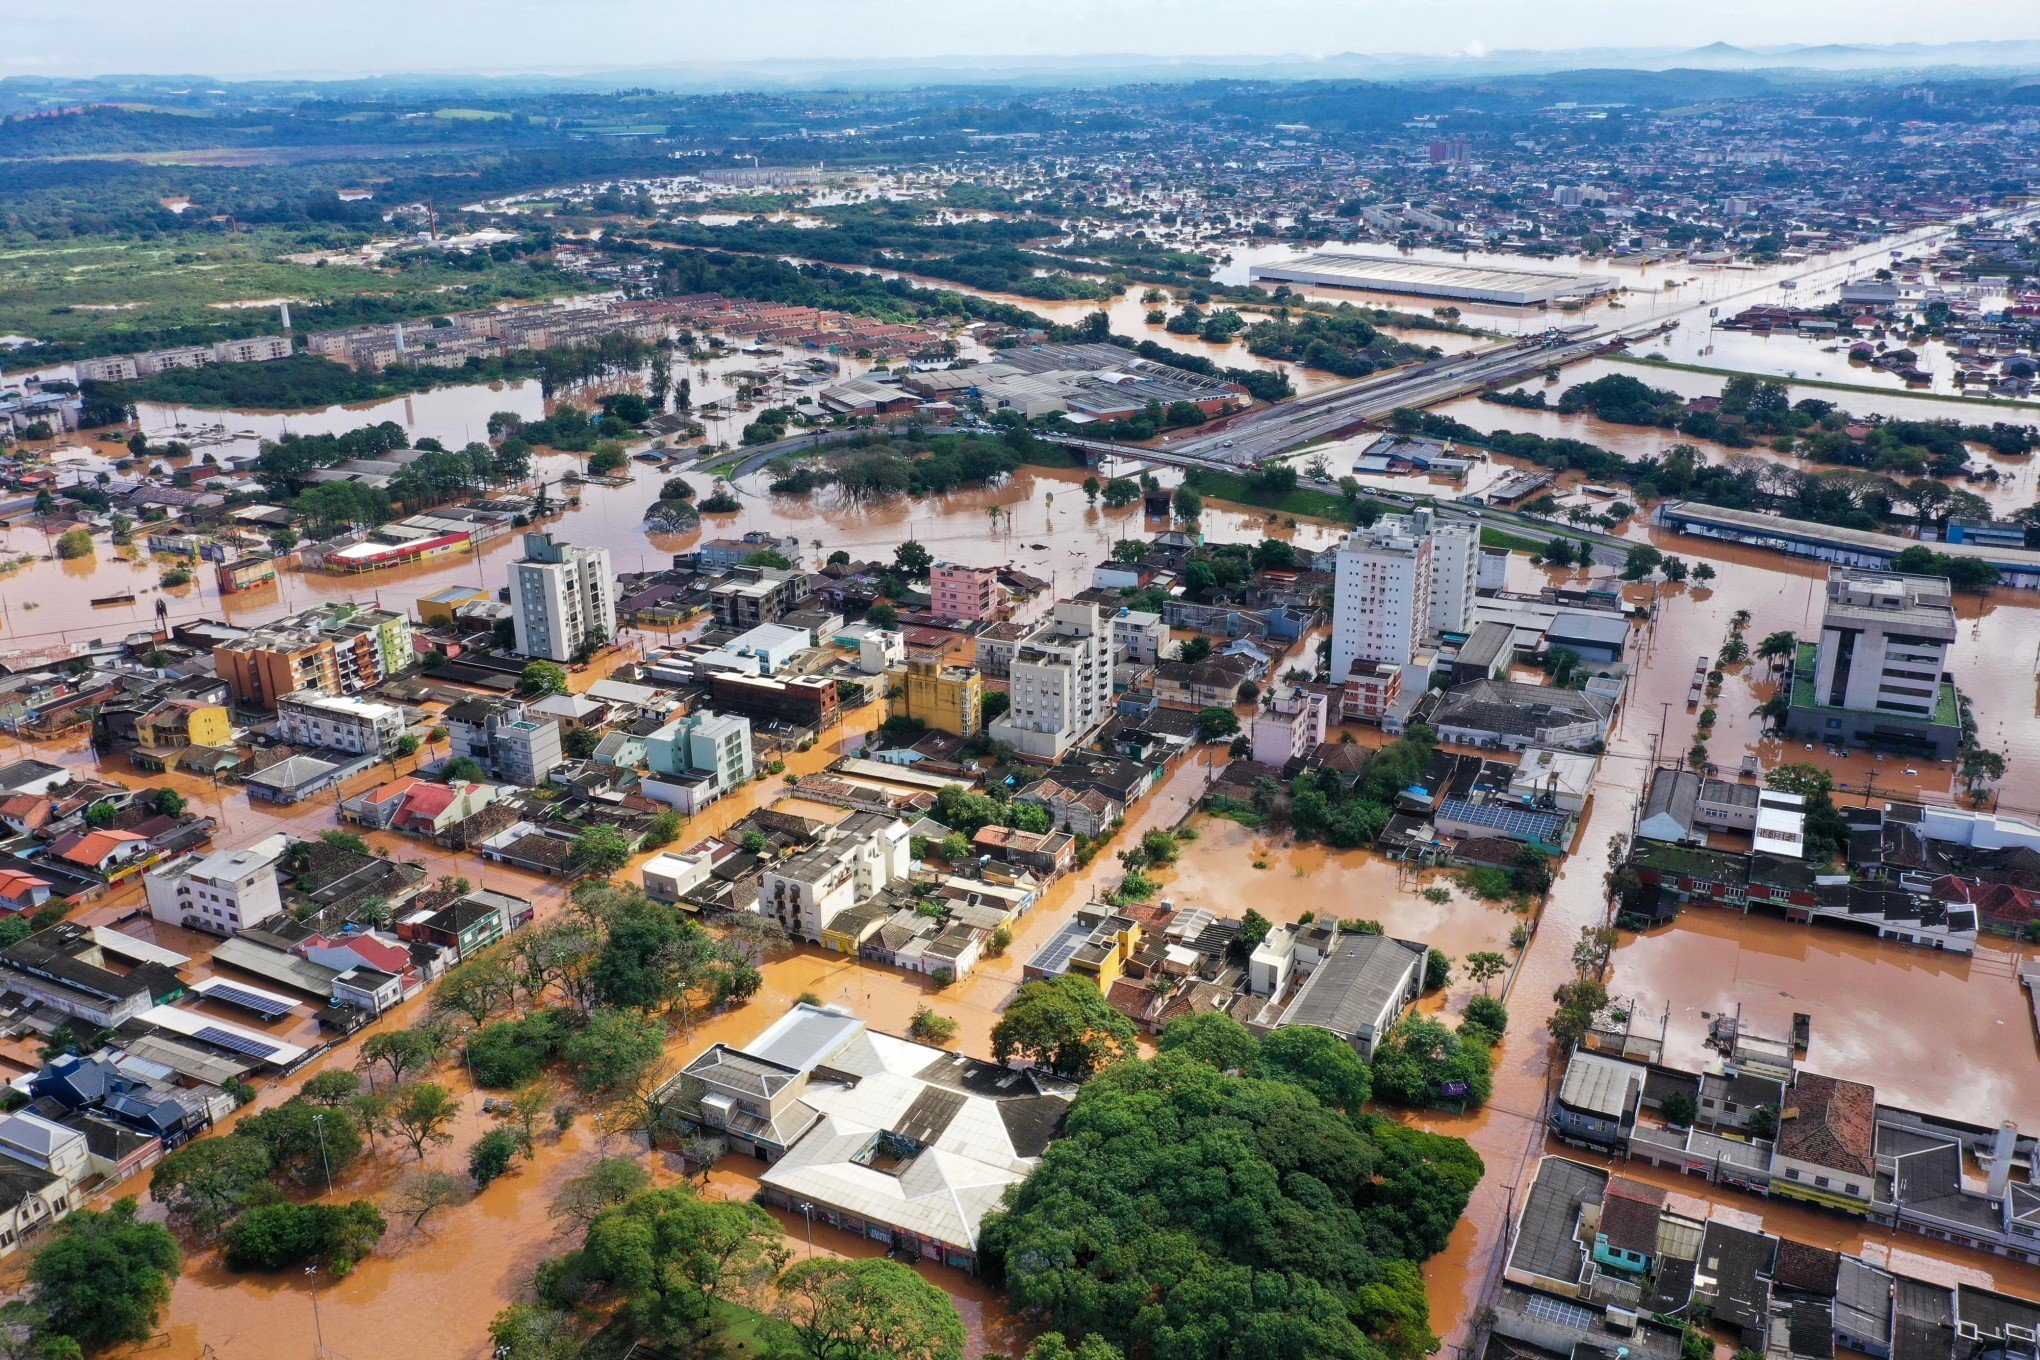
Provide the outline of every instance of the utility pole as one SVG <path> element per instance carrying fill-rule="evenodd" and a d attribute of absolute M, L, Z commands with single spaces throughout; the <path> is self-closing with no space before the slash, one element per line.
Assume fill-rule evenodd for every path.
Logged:
<path fill-rule="evenodd" d="M 326 1142 L 323 1131 L 323 1113 L 314 1113 L 314 1122 L 320 1145 L 322 1164 L 330 1196 L 334 1191 L 334 1185 Z"/>

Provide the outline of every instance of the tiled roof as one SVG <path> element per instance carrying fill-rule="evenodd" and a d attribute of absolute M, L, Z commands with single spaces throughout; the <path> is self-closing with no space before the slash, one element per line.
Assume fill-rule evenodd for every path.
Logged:
<path fill-rule="evenodd" d="M 1812 1073 L 1800 1073 L 1787 1094 L 1776 1146 L 1777 1155 L 1869 1178 L 1875 1177 L 1874 1145 L 1875 1095 L 1872 1086 Z"/>

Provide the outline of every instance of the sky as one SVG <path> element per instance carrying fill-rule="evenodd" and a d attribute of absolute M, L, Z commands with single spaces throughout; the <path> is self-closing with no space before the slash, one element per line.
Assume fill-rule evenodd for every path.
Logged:
<path fill-rule="evenodd" d="M 1118 54 L 1228 58 L 1366 53 L 1481 54 L 1493 50 L 1700 46 L 1720 40 L 1742 45 L 2040 39 L 2040 5 L 2027 0 L 1940 0 L 1931 6 L 1887 0 L 1392 0 L 741 0 L 180 0 L 101 0 L 74 6 L 47 0 L 10 0 L 0 75 L 180 74 L 357 76 L 409 72 L 561 71 L 808 59 L 1036 58 Z"/>

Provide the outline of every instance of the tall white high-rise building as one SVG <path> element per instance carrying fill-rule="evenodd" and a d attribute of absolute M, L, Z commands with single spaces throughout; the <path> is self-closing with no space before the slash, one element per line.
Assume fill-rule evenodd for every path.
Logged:
<path fill-rule="evenodd" d="M 1330 661 L 1332 682 L 1343 685 L 1357 669 L 1409 664 L 1426 638 L 1471 631 L 1479 558 L 1478 527 L 1439 522 L 1426 510 L 1409 515 L 1391 515 L 1349 535 L 1337 549 Z"/>
<path fill-rule="evenodd" d="M 560 661 L 572 660 L 592 638 L 607 641 L 616 635 L 615 586 L 609 550 L 556 543 L 549 533 L 526 533 L 524 558 L 510 568 L 510 593 L 517 651 L 525 656 Z"/>
<path fill-rule="evenodd" d="M 1114 647 L 1109 620 L 1094 602 L 1057 602 L 1047 618 L 1016 644 L 1009 673 L 1010 708 L 989 726 L 988 735 L 1035 759 L 1057 760 L 1111 715 Z"/>

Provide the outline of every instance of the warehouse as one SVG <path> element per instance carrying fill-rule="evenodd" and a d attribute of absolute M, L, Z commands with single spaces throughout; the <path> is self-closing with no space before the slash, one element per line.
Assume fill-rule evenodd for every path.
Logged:
<path fill-rule="evenodd" d="M 1298 284 L 1408 294 L 1461 301 L 1519 306 L 1544 306 L 1566 298 L 1587 298 L 1613 291 L 1619 282 L 1612 277 L 1486 266 L 1429 263 L 1412 259 L 1318 252 L 1295 260 L 1256 265 L 1249 270 L 1250 281 Z"/>

